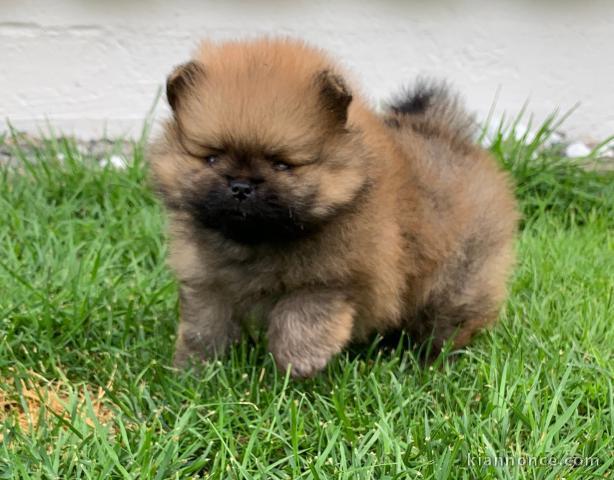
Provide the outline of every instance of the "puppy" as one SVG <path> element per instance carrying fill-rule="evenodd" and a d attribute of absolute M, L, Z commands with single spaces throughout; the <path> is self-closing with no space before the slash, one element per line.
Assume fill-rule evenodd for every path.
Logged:
<path fill-rule="evenodd" d="M 477 331 L 495 321 L 506 294 L 506 282 L 513 264 L 513 242 L 518 218 L 509 180 L 486 151 L 473 144 L 473 122 L 443 85 L 423 83 L 392 102 L 382 114 L 372 111 L 338 66 L 325 53 L 293 39 L 267 39 L 202 45 L 191 61 L 176 68 L 168 77 L 166 93 L 173 114 L 149 152 L 155 183 L 170 216 L 170 263 L 180 283 L 180 319 L 174 362 L 180 367 L 219 355 L 240 338 L 242 319 L 260 317 L 267 329 L 268 345 L 279 367 L 297 377 L 312 377 L 351 341 L 363 341 L 374 333 L 404 329 L 419 342 L 430 340 L 435 353 L 449 340 L 455 348 L 465 346 Z"/>

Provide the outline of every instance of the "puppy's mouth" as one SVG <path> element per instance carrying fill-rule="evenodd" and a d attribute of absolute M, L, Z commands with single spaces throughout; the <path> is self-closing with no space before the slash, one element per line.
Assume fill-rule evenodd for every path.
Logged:
<path fill-rule="evenodd" d="M 274 196 L 263 199 L 248 199 L 240 201 L 233 198 L 222 199 L 214 193 L 210 193 L 203 198 L 189 200 L 189 210 L 196 223 L 205 229 L 217 231 L 228 239 L 241 244 L 252 245 L 269 243 L 276 244 L 295 241 L 312 233 L 317 229 L 317 224 L 304 219 L 294 208 L 282 205 Z"/>

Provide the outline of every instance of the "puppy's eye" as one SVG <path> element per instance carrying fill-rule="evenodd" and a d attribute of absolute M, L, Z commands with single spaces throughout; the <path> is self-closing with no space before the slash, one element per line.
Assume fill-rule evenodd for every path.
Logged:
<path fill-rule="evenodd" d="M 219 160 L 219 156 L 217 155 L 213 155 L 213 154 L 211 155 L 207 155 L 205 158 L 205 160 L 208 165 L 212 165 L 218 162 Z"/>
<path fill-rule="evenodd" d="M 284 162 L 280 161 L 274 161 L 273 164 L 273 168 L 278 171 L 286 171 L 292 168 L 291 167 L 289 164 L 288 164 Z"/>

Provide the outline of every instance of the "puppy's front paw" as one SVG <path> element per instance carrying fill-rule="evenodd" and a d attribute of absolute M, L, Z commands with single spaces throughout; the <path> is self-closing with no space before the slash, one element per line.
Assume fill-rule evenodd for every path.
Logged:
<path fill-rule="evenodd" d="M 325 368 L 328 362 L 335 352 L 327 352 L 323 350 L 305 351 L 291 349 L 288 345 L 272 345 L 270 348 L 276 362 L 278 368 L 285 373 L 290 366 L 290 373 L 293 378 L 310 378 Z"/>
<path fill-rule="evenodd" d="M 178 369 L 183 370 L 193 369 L 198 370 L 205 364 L 206 360 L 203 356 L 184 348 L 177 348 L 174 355 L 173 362 L 173 366 Z"/>
<path fill-rule="evenodd" d="M 237 325 L 230 323 L 216 329 L 211 328 L 205 329 L 200 326 L 182 322 L 179 326 L 173 363 L 175 367 L 181 369 L 194 368 L 198 369 L 204 365 L 208 360 L 219 357 L 233 344 L 238 342 L 240 338 L 240 331 Z"/>
<path fill-rule="evenodd" d="M 328 290 L 311 290 L 309 291 L 299 291 L 289 295 L 278 302 L 271 313 L 268 332 L 269 348 L 273 355 L 279 368 L 285 372 L 290 365 L 292 377 L 305 378 L 313 376 L 324 368 L 332 356 L 340 352 L 350 339 L 353 324 L 354 308 L 344 300 L 345 295 L 341 292 Z"/>

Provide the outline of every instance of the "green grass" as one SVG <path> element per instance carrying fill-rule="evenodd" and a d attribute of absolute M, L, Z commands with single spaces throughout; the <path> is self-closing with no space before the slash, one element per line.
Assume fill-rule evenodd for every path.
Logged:
<path fill-rule="evenodd" d="M 465 350 L 449 354 L 456 360 L 422 368 L 411 349 L 379 349 L 377 343 L 337 357 L 317 379 L 297 383 L 278 373 L 263 344 L 240 343 L 223 361 L 208 364 L 200 378 L 169 368 L 178 313 L 176 285 L 164 262 L 166 251 L 161 210 L 148 186 L 141 146 L 136 145 L 133 163 L 125 172 L 97 166 L 66 140 L 49 140 L 33 151 L 15 149 L 24 165 L 19 169 L 0 169 L 0 388 L 6 400 L 0 431 L 0 478 L 161 478 L 304 478 L 323 479 L 486 478 L 577 479 L 602 478 L 614 470 L 614 358 L 614 176 L 594 173 L 539 148 L 548 130 L 535 142 L 501 134 L 491 149 L 517 180 L 524 221 L 518 244 L 519 264 L 500 324 Z M 32 392 L 43 400 L 46 380 L 65 385 L 66 414 L 49 409 L 32 428 L 20 427 L 14 413 L 26 410 Z M 563 462 L 571 457 L 586 458 L 590 465 L 514 465 L 511 458 Z M 100 406 L 113 415 L 109 422 L 94 415 Z M 510 457 L 506 465 L 488 466 L 496 457 Z M 103 400 L 92 398 L 102 386 Z M 54 159 L 59 152 L 65 156 L 63 164 Z"/>

